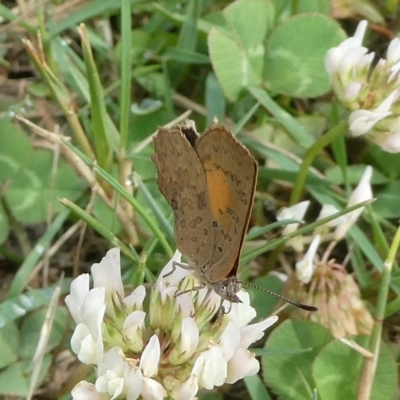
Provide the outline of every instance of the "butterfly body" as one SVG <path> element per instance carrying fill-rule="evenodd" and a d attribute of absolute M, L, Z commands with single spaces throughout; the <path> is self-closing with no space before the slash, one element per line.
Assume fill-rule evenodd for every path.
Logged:
<path fill-rule="evenodd" d="M 233 302 L 240 302 L 237 293 L 241 287 L 237 274 L 241 248 L 248 224 L 252 207 L 257 176 L 257 164 L 247 149 L 224 126 L 215 124 L 199 137 L 193 124 L 189 121 L 173 129 L 161 128 L 154 139 L 155 151 L 153 157 L 158 173 L 157 182 L 161 192 L 173 209 L 175 220 L 175 236 L 177 247 L 185 257 L 191 270 L 203 285 L 211 288 L 223 298 Z"/>

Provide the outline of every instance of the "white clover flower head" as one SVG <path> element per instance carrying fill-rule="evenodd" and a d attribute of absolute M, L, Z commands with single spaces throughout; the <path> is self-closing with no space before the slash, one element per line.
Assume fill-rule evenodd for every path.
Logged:
<path fill-rule="evenodd" d="M 340 338 L 351 335 L 370 335 L 373 325 L 373 319 L 367 307 L 363 304 L 359 287 L 351 274 L 349 274 L 343 266 L 332 261 L 327 262 L 322 259 L 318 260 L 317 267 L 310 281 L 307 285 L 295 278 L 289 279 L 287 284 L 285 293 L 300 302 L 318 306 L 319 312 L 315 313 L 310 313 L 304 310 L 294 307 L 288 308 L 287 314 L 293 319 L 298 318 L 316 321 L 330 330 L 334 337 Z"/>
<path fill-rule="evenodd" d="M 237 293 L 243 303 L 225 304 L 225 309 L 231 309 L 227 315 L 219 311 L 221 298 L 215 293 L 208 294 L 208 289 L 190 290 L 194 285 L 199 285 L 190 271 L 172 263 L 181 263 L 181 254 L 177 252 L 161 273 L 150 294 L 150 302 L 145 302 L 146 292 L 144 286 L 140 286 L 125 297 L 121 276 L 119 250 L 111 249 L 100 263 L 94 265 L 92 269 L 95 287 L 90 290 L 88 274 L 82 275 L 71 283 L 71 294 L 67 296 L 66 303 L 77 325 L 72 340 L 72 348 L 82 362 L 96 365 L 97 377 L 94 385 L 84 381 L 78 383 L 71 393 L 74 400 L 88 399 L 109 400 L 123 397 L 128 400 L 172 398 L 186 400 L 194 399 L 200 388 L 212 389 L 225 383 L 233 383 L 246 376 L 255 374 L 259 369 L 258 361 L 248 348 L 253 342 L 261 338 L 265 330 L 277 320 L 276 315 L 253 325 L 248 324 L 256 315 L 254 308 L 250 305 L 249 295 L 244 291 Z M 176 294 L 185 290 L 189 292 L 180 295 Z M 179 370 L 179 374 L 171 373 Z"/>
<path fill-rule="evenodd" d="M 373 199 L 373 195 L 370 181 L 371 181 L 373 171 L 371 166 L 367 166 L 363 174 L 359 183 L 351 195 L 347 204 L 348 207 Z M 355 224 L 355 223 L 363 211 L 365 207 L 361 207 L 345 215 L 344 214 L 345 220 L 337 226 L 334 233 L 334 237 L 335 241 L 341 240 L 345 235 L 350 227 Z"/>
<path fill-rule="evenodd" d="M 354 36 L 345 40 L 338 46 L 329 50 L 325 59 L 325 65 L 336 96 L 346 108 L 352 111 L 348 120 L 350 132 L 354 136 L 366 135 L 366 138 L 379 146 L 385 151 L 395 153 L 400 151 L 400 136 L 398 128 L 400 115 L 400 38 L 394 38 L 388 46 L 386 58 L 379 59 L 373 67 L 375 53 L 368 53 L 368 49 L 361 45 L 367 25 L 367 21 L 361 21 Z"/>

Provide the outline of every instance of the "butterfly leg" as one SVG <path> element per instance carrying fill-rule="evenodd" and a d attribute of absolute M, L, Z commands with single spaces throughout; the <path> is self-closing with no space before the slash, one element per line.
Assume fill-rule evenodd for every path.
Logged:
<path fill-rule="evenodd" d="M 172 267 L 171 271 L 162 276 L 164 277 L 163 278 L 170 276 L 175 271 L 177 267 L 187 270 L 192 270 L 192 269 L 188 264 L 182 263 L 175 261 L 172 262 Z"/>
<path fill-rule="evenodd" d="M 190 293 L 188 292 L 197 291 L 202 289 L 206 286 L 202 285 L 196 285 L 198 286 L 194 286 L 191 288 L 183 291 L 177 292 L 175 293 L 175 297 L 179 296 L 185 293 Z M 209 291 L 206 296 L 205 301 L 209 296 Z"/>
<path fill-rule="evenodd" d="M 225 299 L 221 298 L 220 307 L 219 305 L 219 310 L 221 310 L 222 314 L 229 314 L 232 308 L 232 302 L 229 302 L 229 306 L 228 310 L 225 310 L 225 307 L 223 305 L 224 300 Z"/>

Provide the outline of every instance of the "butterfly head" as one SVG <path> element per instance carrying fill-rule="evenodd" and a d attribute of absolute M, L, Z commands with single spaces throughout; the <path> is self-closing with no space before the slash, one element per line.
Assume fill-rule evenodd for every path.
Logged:
<path fill-rule="evenodd" d="M 241 289 L 241 283 L 237 277 L 233 276 L 226 279 L 216 282 L 212 284 L 213 290 L 223 299 L 229 301 L 233 303 L 242 303 L 242 302 L 237 294 Z"/>

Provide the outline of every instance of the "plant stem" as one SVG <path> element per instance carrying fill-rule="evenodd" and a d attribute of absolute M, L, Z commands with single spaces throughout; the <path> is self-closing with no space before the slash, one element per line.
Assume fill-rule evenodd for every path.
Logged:
<path fill-rule="evenodd" d="M 373 358 L 364 358 L 363 368 L 360 376 L 357 400 L 366 400 L 370 399 L 376 369 L 378 360 L 381 340 L 382 322 L 384 319 L 387 300 L 389 289 L 392 268 L 400 243 L 400 226 L 397 230 L 390 248 L 388 256 L 384 263 L 383 268 L 375 316 L 375 322 L 369 341 L 369 349 L 373 354 Z"/>
<path fill-rule="evenodd" d="M 342 122 L 333 128 L 324 135 L 308 149 L 296 179 L 289 203 L 290 206 L 295 204 L 299 202 L 303 191 L 305 182 L 311 165 L 315 158 L 320 153 L 322 149 L 334 141 L 338 137 L 344 134 L 347 128 L 347 123 Z"/>

